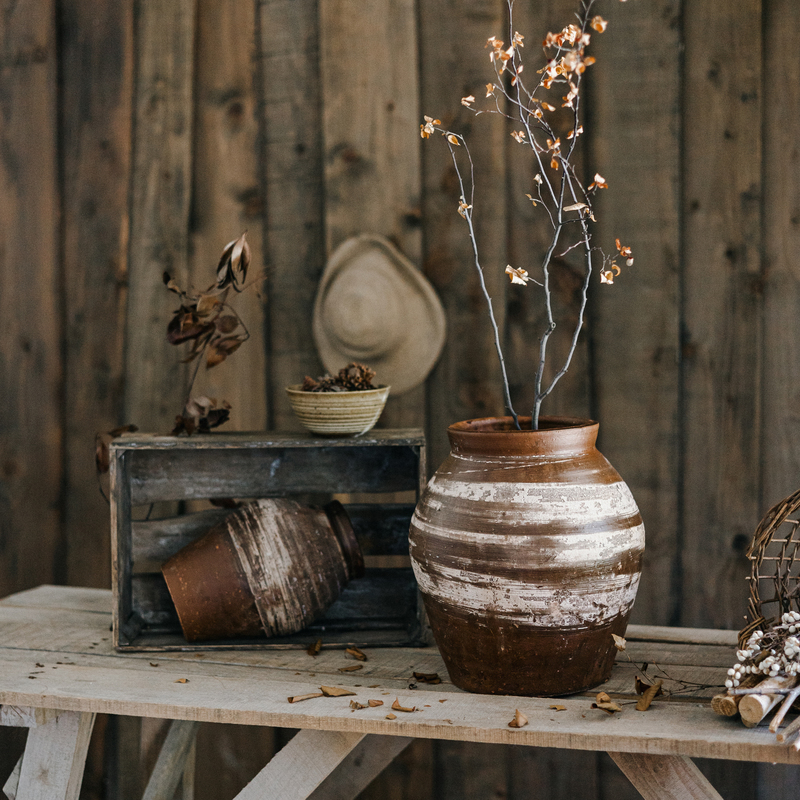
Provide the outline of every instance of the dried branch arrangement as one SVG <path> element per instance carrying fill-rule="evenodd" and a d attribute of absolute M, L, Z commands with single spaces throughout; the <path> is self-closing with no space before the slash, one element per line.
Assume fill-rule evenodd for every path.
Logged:
<path fill-rule="evenodd" d="M 241 292 L 247 287 L 246 278 L 251 258 L 250 249 L 244 232 L 239 238 L 228 243 L 224 249 L 217 268 L 215 282 L 202 292 L 183 290 L 166 271 L 163 276 L 164 285 L 180 297 L 180 307 L 175 311 L 167 329 L 167 340 L 174 345 L 189 344 L 189 351 L 182 363 L 195 362 L 183 410 L 176 418 L 172 434 L 206 432 L 228 421 L 231 406 L 226 402 L 203 396 L 193 397 L 192 392 L 200 365 L 204 362 L 207 370 L 223 362 L 251 336 L 244 323 L 228 301 L 229 291 Z"/>
<path fill-rule="evenodd" d="M 714 698 L 711 705 L 716 712 L 725 716 L 740 715 L 743 723 L 749 727 L 757 726 L 775 709 L 769 728 L 776 735 L 779 742 L 793 740 L 791 746 L 800 751 L 800 716 L 780 731 L 783 720 L 800 696 L 800 569 L 798 528 L 800 520 L 790 518 L 800 509 L 800 490 L 773 507 L 759 524 L 747 555 L 751 563 L 748 623 L 740 633 L 736 664 L 729 669 L 726 681 L 727 692 Z"/>
<path fill-rule="evenodd" d="M 576 146 L 584 132 L 582 105 L 582 88 L 585 71 L 597 60 L 586 52 L 594 32 L 602 33 L 609 23 L 600 16 L 592 14 L 595 0 L 581 0 L 576 16 L 577 20 L 556 33 L 548 33 L 543 43 L 545 64 L 533 74 L 525 73 L 522 53 L 525 37 L 513 28 L 513 0 L 508 0 L 508 44 L 492 35 L 486 42 L 495 76 L 485 87 L 485 105 L 478 105 L 474 94 L 461 98 L 461 104 L 477 114 L 497 114 L 511 122 L 511 136 L 532 157 L 534 174 L 527 198 L 542 214 L 551 236 L 542 261 L 532 274 L 521 266 L 504 268 L 514 285 L 535 284 L 542 293 L 548 323 L 540 337 L 534 372 L 534 405 L 531 413 L 532 427 L 537 430 L 541 405 L 569 368 L 584 323 L 590 282 L 597 265 L 600 283 L 611 284 L 621 272 L 620 262 L 633 265 L 632 249 L 616 239 L 616 251 L 608 255 L 592 244 L 590 225 L 596 221 L 592 203 L 596 192 L 609 186 L 599 173 L 586 186 L 576 168 Z M 476 204 L 473 161 L 465 136 L 442 127 L 441 120 L 426 116 L 420 130 L 423 139 L 440 132 L 449 149 L 461 192 L 457 211 L 465 221 L 480 285 L 487 304 L 502 375 L 505 401 L 518 429 L 520 422 L 512 403 L 498 326 L 485 280 L 474 222 Z M 551 274 L 559 260 L 575 249 L 584 252 L 584 274 L 579 312 L 566 359 L 549 381 L 544 381 L 548 342 L 556 328 Z M 556 133 L 563 127 L 569 131 L 563 139 Z"/>

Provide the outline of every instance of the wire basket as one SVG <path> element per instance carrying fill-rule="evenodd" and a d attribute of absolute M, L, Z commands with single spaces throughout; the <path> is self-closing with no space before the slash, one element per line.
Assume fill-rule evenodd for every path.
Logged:
<path fill-rule="evenodd" d="M 800 508 L 800 489 L 771 508 L 757 527 L 747 556 L 751 563 L 751 573 L 748 579 L 750 590 L 747 615 L 748 624 L 739 632 L 739 642 L 741 648 L 755 630 L 766 630 L 781 620 L 783 613 L 800 610 L 800 519 L 795 519 Z"/>

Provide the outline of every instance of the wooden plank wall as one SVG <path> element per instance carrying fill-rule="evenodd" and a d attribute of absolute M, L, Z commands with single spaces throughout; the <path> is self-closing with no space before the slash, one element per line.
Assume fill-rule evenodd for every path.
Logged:
<path fill-rule="evenodd" d="M 201 390 L 234 403 L 231 428 L 296 430 L 282 387 L 321 370 L 311 334 L 311 309 L 327 254 L 347 236 L 366 231 L 388 236 L 428 275 L 447 310 L 449 333 L 442 358 L 423 387 L 390 400 L 383 424 L 426 426 L 433 467 L 446 455 L 445 426 L 453 421 L 502 411 L 498 367 L 461 217 L 453 171 L 441 141 L 421 142 L 417 126 L 425 113 L 470 136 L 479 189 L 476 222 L 519 409 L 530 406 L 533 352 L 543 316 L 535 289 L 509 286 L 501 268 L 532 264 L 543 249 L 543 232 L 527 199 L 532 173 L 501 119 L 472 117 L 458 101 L 488 81 L 487 37 L 503 34 L 505 0 L 183 0 L 165 4 L 130 0 L 0 0 L 0 596 L 44 582 L 105 586 L 109 581 L 108 513 L 92 471 L 93 434 L 127 422 L 166 431 L 184 399 L 186 371 L 162 335 L 174 302 L 160 284 L 162 270 L 201 287 L 210 283 L 220 248 L 246 228 L 254 255 L 252 274 L 265 273 L 264 293 L 239 299 L 252 338 L 228 363 L 200 378 Z M 604 174 L 612 187 L 599 197 L 597 241 L 607 247 L 618 234 L 633 246 L 637 260 L 611 288 L 594 285 L 588 324 L 574 363 L 546 410 L 600 419 L 601 448 L 633 488 L 647 526 L 648 548 L 635 621 L 738 628 L 746 599 L 744 548 L 762 513 L 800 484 L 800 268 L 800 5 L 792 0 L 657 0 L 625 3 L 597 0 L 610 29 L 594 39 L 598 64 L 591 68 L 584 170 Z M 419 741 L 364 793 L 364 798 L 634 797 L 629 786 L 606 756 Z M 290 733 L 206 728 L 200 735 L 198 797 L 231 796 Z M 98 724 L 84 797 L 130 797 L 139 778 L 102 771 L 103 752 L 147 745 L 158 733 L 131 731 L 112 722 Z M 798 775 L 783 767 L 703 766 L 726 798 L 788 798 Z M 570 22 L 574 0 L 516 0 L 516 26 L 526 37 L 529 70 L 544 32 Z M 561 323 L 575 318 L 577 274 L 566 260 L 556 281 Z M 16 748 L 0 738 L 0 762 Z"/>

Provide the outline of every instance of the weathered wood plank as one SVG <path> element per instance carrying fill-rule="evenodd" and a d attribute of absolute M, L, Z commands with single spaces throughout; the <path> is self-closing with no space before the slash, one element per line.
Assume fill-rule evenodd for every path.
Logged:
<path fill-rule="evenodd" d="M 458 212 L 460 190 L 446 145 L 438 135 L 425 142 L 422 150 L 424 271 L 438 291 L 447 314 L 448 334 L 441 358 L 428 381 L 429 394 L 427 424 L 431 466 L 435 469 L 449 452 L 445 428 L 458 420 L 503 413 L 502 382 L 485 302 L 480 290 L 466 224 Z M 501 30 L 505 4 L 502 0 L 482 0 L 470 4 L 468 13 L 443 0 L 421 0 L 419 7 L 420 40 L 421 112 L 441 119 L 444 126 L 466 135 L 475 163 L 476 190 L 474 220 L 489 292 L 494 300 L 496 316 L 501 332 L 506 324 L 504 307 L 507 279 L 503 272 L 505 265 L 506 190 L 503 178 L 508 135 L 501 119 L 484 115 L 477 119 L 460 104 L 460 97 L 478 93 L 492 74 L 484 44 L 487 37 Z"/>
<path fill-rule="evenodd" d="M 761 1 L 748 0 L 733 7 L 720 0 L 702 0 L 684 8 L 685 58 L 682 135 L 688 156 L 683 166 L 683 354 L 684 401 L 682 427 L 685 459 L 682 477 L 683 509 L 681 623 L 737 628 L 741 623 L 747 598 L 744 579 L 750 570 L 743 554 L 761 513 L 758 488 L 761 477 L 760 425 L 762 314 L 760 247 L 761 231 L 761 127 L 752 123 L 762 115 L 762 42 L 756 32 L 761 30 Z M 709 25 L 717 31 L 711 42 L 708 37 Z"/>
<path fill-rule="evenodd" d="M 629 484 L 644 519 L 647 540 L 641 583 L 633 613 L 636 620 L 663 624 L 680 622 L 680 604 L 675 569 L 679 558 L 678 515 L 680 430 L 679 411 L 679 171 L 681 167 L 680 132 L 680 2 L 669 0 L 659 5 L 658 15 L 641 5 L 608 3 L 601 12 L 610 21 L 605 34 L 593 33 L 591 48 L 598 61 L 591 69 L 592 91 L 592 169 L 606 177 L 610 189 L 598 192 L 595 244 L 614 254 L 616 236 L 633 248 L 635 261 L 612 286 L 601 286 L 597 277 L 593 281 L 594 306 L 591 331 L 597 417 L 600 421 L 600 449 Z M 701 539 L 693 515 L 686 518 L 686 538 Z M 706 268 L 703 259 L 697 259 L 700 270 Z"/>
<path fill-rule="evenodd" d="M 59 23 L 61 102 L 61 155 L 63 180 L 63 261 L 66 337 L 64 354 L 66 423 L 64 508 L 66 541 L 66 579 L 73 584 L 110 586 L 109 526 L 108 506 L 99 493 L 90 451 L 95 432 L 112 430 L 122 422 L 125 318 L 129 227 L 128 198 L 130 177 L 133 74 L 133 1 L 115 2 L 64 2 L 59 9 Z"/>
<path fill-rule="evenodd" d="M 44 724 L 31 729 L 28 736 L 17 788 L 17 799 L 22 800 L 77 800 L 80 790 L 85 760 L 95 716 L 91 713 L 72 711 L 52 712 L 51 718 Z"/>
<path fill-rule="evenodd" d="M 249 666 L 226 666 L 191 658 L 175 663 L 160 658 L 156 668 L 150 666 L 149 660 L 84 655 L 76 665 L 63 664 L 47 672 L 47 698 L 40 693 L 44 680 L 29 680 L 31 651 L 23 655 L 7 649 L 0 658 L 0 701 L 26 705 L 57 704 L 68 709 L 152 717 L 385 734 L 462 741 L 631 752 L 800 764 L 800 754 L 777 743 L 767 730 L 746 729 L 737 722 L 714 714 L 707 703 L 663 702 L 646 714 L 634 711 L 632 696 L 621 715 L 612 717 L 590 708 L 592 697 L 565 698 L 557 701 L 567 709 L 554 715 L 548 699 L 471 695 L 443 685 L 403 689 L 401 684 L 377 680 L 378 688 L 365 687 L 369 673 L 343 673 L 332 682 L 356 692 L 351 698 L 316 698 L 292 705 L 285 698 L 315 691 L 324 684 L 317 672 L 297 675 L 288 670 L 253 669 Z M 403 706 L 415 705 L 418 710 L 387 721 L 386 710 L 396 696 Z M 531 724 L 517 731 L 507 726 L 517 707 L 529 718 Z M 382 699 L 386 705 L 352 712 L 348 704 L 351 699 L 365 705 L 369 699 Z M 396 650 L 395 670 L 408 663 L 408 651 Z"/>
<path fill-rule="evenodd" d="M 188 757 L 193 749 L 199 723 L 188 721 L 175 720 L 170 724 L 168 733 L 160 751 L 143 796 L 143 800 L 172 800 L 186 768 Z"/>
<path fill-rule="evenodd" d="M 19 782 L 22 766 L 23 757 L 21 756 L 16 763 L 14 768 L 2 788 L 7 800 L 16 800 Z"/>
<path fill-rule="evenodd" d="M 125 419 L 147 430 L 170 430 L 185 401 L 187 369 L 179 363 L 182 353 L 166 341 L 166 328 L 175 306 L 175 297 L 164 288 L 162 274 L 166 270 L 184 287 L 188 286 L 188 230 L 191 192 L 194 53 L 196 4 L 184 0 L 168 4 L 144 3 L 137 11 L 135 37 L 138 56 L 135 78 L 134 119 L 134 157 L 132 167 L 130 257 L 126 326 Z"/>
<path fill-rule="evenodd" d="M 129 451 L 125 456 L 129 463 L 131 499 L 133 505 L 147 504 L 157 500 L 266 497 L 289 493 L 362 491 L 366 492 L 415 490 L 418 482 L 416 454 L 408 447 L 354 447 L 345 449 L 333 447 L 316 449 L 215 450 Z"/>
<path fill-rule="evenodd" d="M 677 800 L 723 800 L 720 796 L 689 758 L 674 756 L 652 756 L 648 755 L 610 752 L 611 757 L 633 784 L 645 800 L 666 800 L 670 798 Z"/>
<path fill-rule="evenodd" d="M 208 509 L 197 513 L 155 520 L 132 522 L 132 555 L 134 566 L 145 564 L 160 564 L 220 522 L 231 512 L 227 509 Z M 373 505 L 367 504 L 350 504 L 345 507 L 364 555 L 408 555 L 408 529 L 414 506 L 406 504 Z"/>
<path fill-rule="evenodd" d="M 320 66 L 323 112 L 324 167 L 326 251 L 328 257 L 346 238 L 366 232 L 386 236 L 417 265 L 421 258 L 419 138 L 416 134 L 419 122 L 416 8 L 414 0 L 380 0 L 366 4 L 357 0 L 320 0 Z M 400 396 L 390 396 L 379 423 L 383 428 L 424 423 L 425 390 L 419 388 Z M 369 43 L 371 58 L 364 58 L 362 49 L 354 44 L 355 36 Z"/>
<path fill-rule="evenodd" d="M 253 65 L 256 5 L 248 0 L 203 0 L 198 4 L 193 181 L 190 269 L 194 285 L 201 289 L 213 283 L 218 260 L 224 246 L 246 230 L 253 258 L 248 277 L 250 283 L 264 274 L 264 251 L 261 226 L 264 206 L 259 174 L 259 153 L 256 78 Z M 266 426 L 266 367 L 264 306 L 259 282 L 240 295 L 231 294 L 228 299 L 251 334 L 250 339 L 229 359 L 210 370 L 200 369 L 194 393 L 227 400 L 232 405 L 230 421 L 225 428 L 244 430 L 263 430 Z"/>
<path fill-rule="evenodd" d="M 269 415 L 268 428 L 299 431 L 300 426 L 291 412 L 284 387 L 301 381 L 305 374 L 316 376 L 323 372 L 313 345 L 311 322 L 316 288 L 325 263 L 321 103 L 319 65 L 317 0 L 258 0 L 257 42 L 263 107 L 261 119 L 264 141 L 260 171 L 266 205 L 264 234 L 268 272 L 268 336 L 270 356 L 267 377 Z"/>
<path fill-rule="evenodd" d="M 769 132 L 763 142 L 763 172 L 764 212 L 762 224 L 762 240 L 764 251 L 764 276 L 763 407 L 762 454 L 764 466 L 762 512 L 798 489 L 800 470 L 800 456 L 797 419 L 793 412 L 800 365 L 800 330 L 796 310 L 800 301 L 800 277 L 798 273 L 796 255 L 800 246 L 800 190 L 797 179 L 800 161 L 797 143 L 800 134 L 800 120 L 794 110 L 800 107 L 800 68 L 795 61 L 781 65 L 781 52 L 797 52 L 800 35 L 797 23 L 786 23 L 797 17 L 797 5 L 786 0 L 763 3 L 765 75 L 775 75 L 778 69 L 786 76 L 780 83 L 769 80 L 764 82 L 763 129 Z"/>
<path fill-rule="evenodd" d="M 364 734 L 313 730 L 303 730 L 278 752 L 264 769 L 237 795 L 236 800 L 259 800 L 266 796 L 279 796 L 288 800 L 305 800 L 342 762 L 364 738 Z"/>
<path fill-rule="evenodd" d="M 0 116 L 3 120 L 0 132 L 0 282 L 0 404 L 4 410 L 3 435 L 0 439 L 2 478 L 0 485 L 0 594 L 66 577 L 60 515 L 62 471 L 63 420 L 61 395 L 63 375 L 60 353 L 62 310 L 60 297 L 58 196 L 55 2 L 3 2 L 0 53 Z"/>
<path fill-rule="evenodd" d="M 345 798 L 355 798 L 404 750 L 414 741 L 410 738 L 394 736 L 390 737 L 366 736 L 345 758 L 333 772 L 329 774 L 309 796 L 309 800 L 339 800 Z"/>

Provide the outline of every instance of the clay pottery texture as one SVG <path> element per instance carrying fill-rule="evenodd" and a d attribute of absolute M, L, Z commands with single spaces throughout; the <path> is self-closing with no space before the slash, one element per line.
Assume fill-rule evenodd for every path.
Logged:
<path fill-rule="evenodd" d="M 595 447 L 598 424 L 587 420 L 542 417 L 539 431 L 530 431 L 530 419 L 519 418 L 524 431 L 514 430 L 511 418 L 487 418 L 458 423 L 447 429 L 452 452 L 435 474 L 420 499 L 410 525 L 410 548 L 412 563 L 436 642 L 455 686 L 480 693 L 550 696 L 579 692 L 604 682 L 610 675 L 616 652 L 611 634 L 624 635 L 639 582 L 645 532 L 637 506 L 625 482 Z"/>
<path fill-rule="evenodd" d="M 368 390 L 337 392 L 310 392 L 301 390 L 301 384 L 287 387 L 286 391 L 294 414 L 304 427 L 314 433 L 322 435 L 361 435 L 372 429 L 377 422 L 388 398 L 390 387 L 386 386 Z"/>
<path fill-rule="evenodd" d="M 288 499 L 264 499 L 243 505 L 202 537 L 182 549 L 163 565 L 162 571 L 177 611 L 185 638 L 190 641 L 258 636 L 272 637 L 291 634 L 307 627 L 322 616 L 338 597 L 349 579 L 364 575 L 363 559 L 349 519 L 342 505 L 334 501 L 323 509 L 305 506 Z"/>

